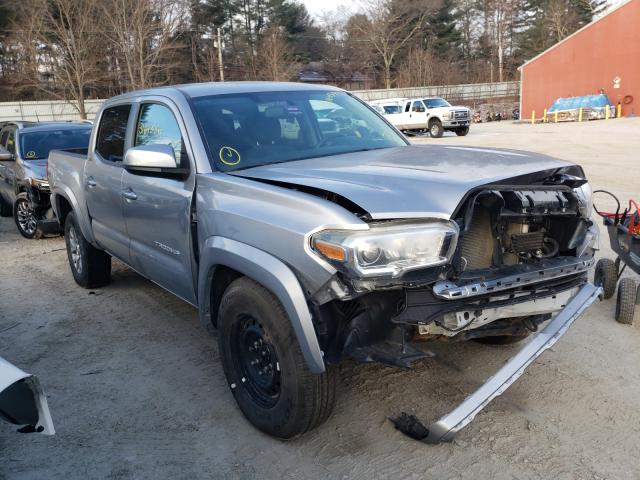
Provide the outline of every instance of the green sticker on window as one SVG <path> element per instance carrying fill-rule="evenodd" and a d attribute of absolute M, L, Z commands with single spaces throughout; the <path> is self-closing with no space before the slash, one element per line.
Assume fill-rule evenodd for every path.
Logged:
<path fill-rule="evenodd" d="M 35 151 L 28 151 L 26 154 L 26 158 L 31 159 L 36 157 L 37 155 Z"/>
<path fill-rule="evenodd" d="M 220 148 L 219 157 L 222 163 L 229 166 L 234 166 L 239 164 L 241 160 L 240 153 L 235 149 L 231 147 L 224 146 Z"/>

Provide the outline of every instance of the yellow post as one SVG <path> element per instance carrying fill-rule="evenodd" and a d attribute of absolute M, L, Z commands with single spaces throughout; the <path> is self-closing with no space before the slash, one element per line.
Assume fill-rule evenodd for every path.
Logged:
<path fill-rule="evenodd" d="M 621 118 L 621 105 L 620 102 L 617 106 L 617 118 Z"/>
<path fill-rule="evenodd" d="M 535 124 L 535 110 L 533 110 L 531 114 L 531 124 Z"/>
<path fill-rule="evenodd" d="M 578 121 L 581 122 L 582 122 L 583 118 L 583 108 L 581 108 L 583 107 L 579 108 L 579 112 Z"/>
<path fill-rule="evenodd" d="M 554 122 L 557 123 L 558 121 L 558 113 L 557 109 L 554 113 Z"/>
<path fill-rule="evenodd" d="M 543 112 L 543 123 L 547 123 L 547 109 L 545 108 Z"/>
<path fill-rule="evenodd" d="M 605 120 L 608 120 L 610 116 L 610 106 L 608 105 L 606 105 L 605 110 Z"/>

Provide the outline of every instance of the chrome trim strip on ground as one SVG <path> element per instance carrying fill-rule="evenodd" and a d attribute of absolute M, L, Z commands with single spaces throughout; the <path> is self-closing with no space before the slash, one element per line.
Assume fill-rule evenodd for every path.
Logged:
<path fill-rule="evenodd" d="M 554 345 L 580 315 L 596 300 L 601 293 L 602 289 L 590 283 L 586 283 L 562 311 L 557 314 L 543 330 L 533 336 L 523 348 L 479 388 L 452 411 L 435 422 L 428 426 L 424 426 L 416 417 L 403 413 L 396 419 L 391 419 L 398 429 L 416 439 L 426 443 L 438 443 L 444 441 L 451 441 L 457 432 L 469 424 L 480 411 L 492 400 L 506 391 L 523 373 L 526 368 L 545 351 Z"/>

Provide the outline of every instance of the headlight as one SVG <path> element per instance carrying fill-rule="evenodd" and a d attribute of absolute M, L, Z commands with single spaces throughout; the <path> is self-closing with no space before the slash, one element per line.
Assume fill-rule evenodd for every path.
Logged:
<path fill-rule="evenodd" d="M 452 116 L 451 112 L 446 112 L 444 113 L 443 114 L 443 119 L 446 120 L 450 120 L 451 118 L 451 114 Z"/>
<path fill-rule="evenodd" d="M 48 180 L 39 179 L 30 177 L 26 181 L 32 186 L 42 188 L 49 188 L 49 184 Z"/>
<path fill-rule="evenodd" d="M 590 218 L 592 211 L 593 207 L 592 194 L 592 188 L 588 182 L 581 186 L 574 189 L 574 191 L 578 197 L 580 202 L 580 211 L 581 215 L 585 218 Z"/>
<path fill-rule="evenodd" d="M 344 273 L 360 278 L 379 277 L 398 277 L 407 271 L 446 264 L 450 259 L 455 249 L 458 232 L 457 224 L 449 222 L 433 222 L 421 224 L 396 223 L 373 225 L 368 231 L 359 231 L 327 230 L 316 233 L 311 238 L 311 249 Z"/>

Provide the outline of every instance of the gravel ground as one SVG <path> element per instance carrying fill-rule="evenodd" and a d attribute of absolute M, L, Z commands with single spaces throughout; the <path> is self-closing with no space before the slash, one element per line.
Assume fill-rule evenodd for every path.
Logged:
<path fill-rule="evenodd" d="M 72 281 L 61 237 L 29 242 L 19 237 L 11 219 L 0 219 L 0 355 L 40 377 L 47 393 L 57 433 L 54 437 L 17 434 L 9 424 L 0 424 L 0 479 L 179 479 L 210 478 L 241 479 L 266 478 L 423 479 L 427 478 L 562 479 L 627 479 L 640 477 L 640 347 L 640 327 L 618 325 L 613 319 L 614 299 L 595 304 L 552 349 L 539 358 L 507 392 L 489 405 L 451 444 L 428 446 L 411 440 L 394 430 L 387 417 L 404 409 L 430 421 L 450 410 L 515 352 L 517 347 L 491 347 L 474 343 L 434 346 L 438 356 L 409 371 L 348 363 L 341 369 L 341 390 L 336 410 L 327 423 L 305 437 L 286 443 L 269 438 L 252 428 L 240 414 L 226 385 L 218 356 L 216 340 L 199 322 L 194 309 L 115 261 L 112 284 L 97 291 L 82 290 Z M 535 150 L 582 163 L 595 187 L 609 188 L 624 199 L 638 192 L 640 137 L 640 119 L 579 124 L 517 125 L 508 122 L 474 125 L 468 137 L 418 138 L 416 142 Z M 605 237 L 602 255 L 612 256 Z"/>

